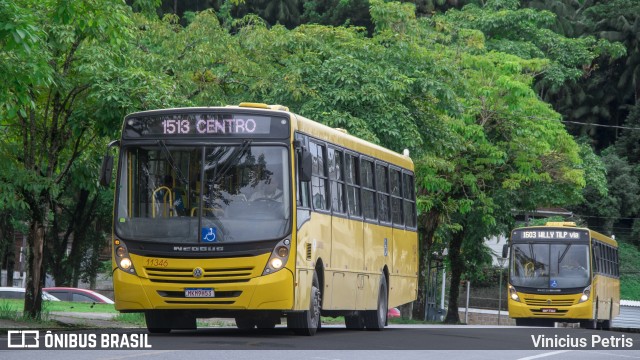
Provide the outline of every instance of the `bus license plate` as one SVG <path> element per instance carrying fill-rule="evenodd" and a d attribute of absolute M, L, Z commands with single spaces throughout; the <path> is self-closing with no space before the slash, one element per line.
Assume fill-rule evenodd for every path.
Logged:
<path fill-rule="evenodd" d="M 541 309 L 543 313 L 555 313 L 556 311 L 556 309 L 554 308 L 543 308 Z"/>
<path fill-rule="evenodd" d="M 185 291 L 185 297 L 192 298 L 198 298 L 215 297 L 214 290 L 210 288 L 186 288 Z"/>

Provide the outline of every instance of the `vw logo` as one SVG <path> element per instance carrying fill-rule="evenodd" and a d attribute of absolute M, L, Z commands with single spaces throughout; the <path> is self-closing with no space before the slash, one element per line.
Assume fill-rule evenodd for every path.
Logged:
<path fill-rule="evenodd" d="M 193 271 L 193 277 L 196 278 L 201 278 L 204 274 L 204 270 L 202 268 L 198 267 L 196 267 Z"/>
<path fill-rule="evenodd" d="M 547 299 L 546 303 L 549 304 L 551 304 L 552 301 L 549 299 Z"/>

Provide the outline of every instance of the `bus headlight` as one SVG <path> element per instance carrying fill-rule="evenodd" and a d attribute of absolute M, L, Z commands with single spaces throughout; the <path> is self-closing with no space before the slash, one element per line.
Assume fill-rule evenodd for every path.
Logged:
<path fill-rule="evenodd" d="M 126 245 L 120 240 L 116 239 L 114 242 L 114 251 L 115 261 L 118 268 L 123 271 L 130 274 L 136 274 L 133 264 L 128 253 Z"/>
<path fill-rule="evenodd" d="M 126 270 L 130 269 L 132 265 L 131 260 L 128 258 L 124 258 L 120 260 L 120 267 Z"/>
<path fill-rule="evenodd" d="M 591 290 L 591 285 L 590 285 L 584 289 L 582 294 L 578 302 L 579 303 L 581 303 L 586 301 L 589 299 Z"/>
<path fill-rule="evenodd" d="M 286 263 L 288 259 L 290 252 L 290 248 L 291 242 L 289 238 L 286 238 L 279 242 L 275 247 L 266 265 L 262 275 L 266 275 L 271 274 L 282 269 Z"/>
<path fill-rule="evenodd" d="M 508 289 L 509 287 L 510 298 L 515 301 L 519 302 L 520 300 L 516 290 L 513 286 L 509 285 Z"/>
<path fill-rule="evenodd" d="M 279 269 L 283 266 L 282 261 L 280 258 L 273 258 L 271 261 L 271 267 L 275 269 Z"/>

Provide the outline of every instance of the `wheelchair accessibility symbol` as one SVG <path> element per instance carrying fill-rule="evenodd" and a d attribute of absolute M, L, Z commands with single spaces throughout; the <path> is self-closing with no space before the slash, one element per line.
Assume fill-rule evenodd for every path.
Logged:
<path fill-rule="evenodd" d="M 558 284 L 556 280 L 551 280 L 550 282 L 550 286 L 551 288 L 555 288 L 559 285 Z"/>
<path fill-rule="evenodd" d="M 217 229 L 215 228 L 202 228 L 201 231 L 201 241 L 204 242 L 216 242 L 217 236 Z"/>

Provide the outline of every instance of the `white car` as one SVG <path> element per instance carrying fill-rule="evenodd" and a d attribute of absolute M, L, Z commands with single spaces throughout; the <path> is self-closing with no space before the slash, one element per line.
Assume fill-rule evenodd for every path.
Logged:
<path fill-rule="evenodd" d="M 26 291 L 25 288 L 11 287 L 0 287 L 0 299 L 24 299 Z M 59 301 L 61 300 L 52 295 L 44 291 L 42 293 L 42 299 L 49 301 Z"/>

